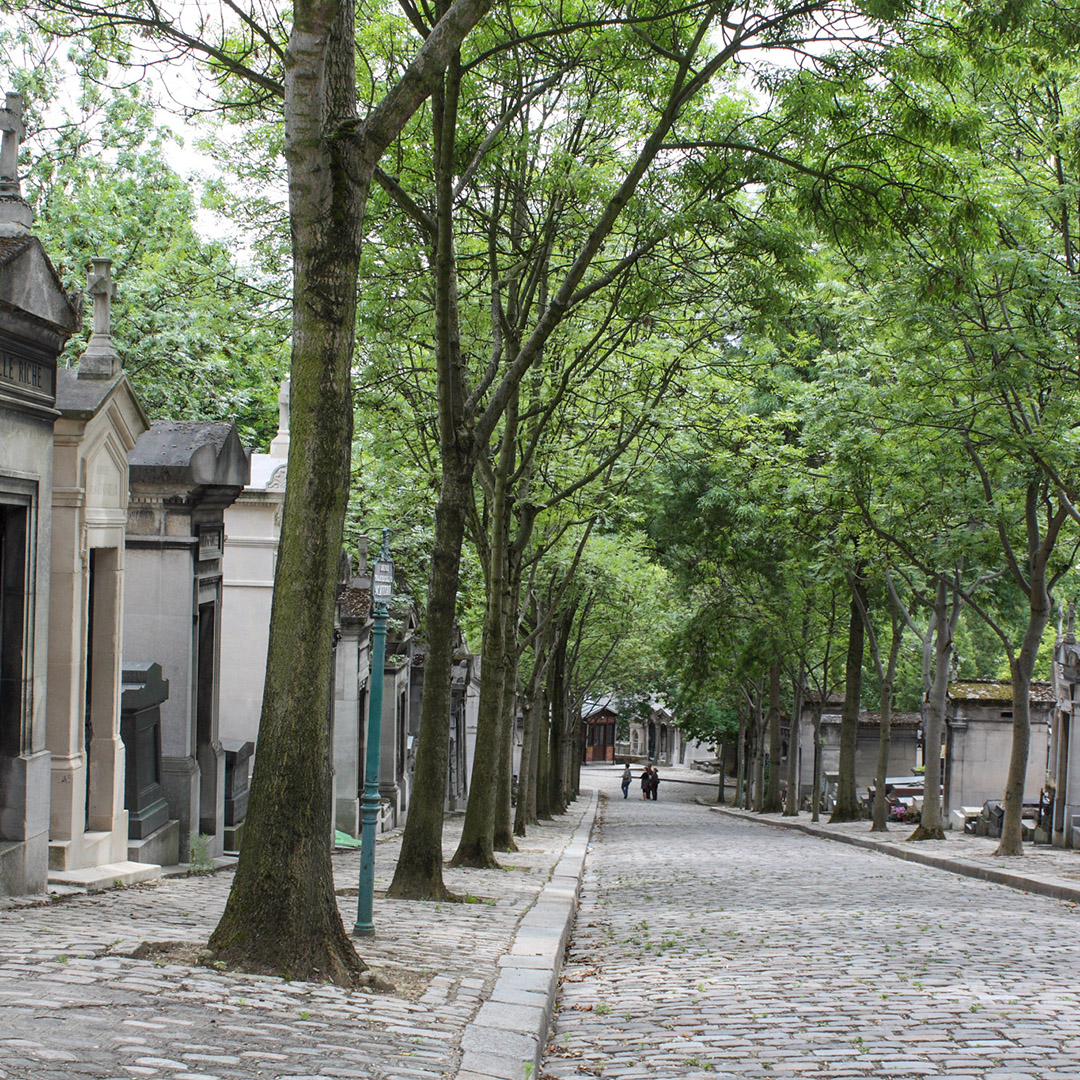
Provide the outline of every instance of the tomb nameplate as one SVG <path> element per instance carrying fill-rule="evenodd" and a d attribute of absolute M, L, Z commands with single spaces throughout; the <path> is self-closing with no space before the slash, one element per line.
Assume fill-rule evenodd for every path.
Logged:
<path fill-rule="evenodd" d="M 55 403 L 55 363 L 45 355 L 18 345 L 9 340 L 0 342 L 0 389 L 10 395 L 36 403 L 51 406 Z"/>
<path fill-rule="evenodd" d="M 199 547 L 198 554 L 199 561 L 208 561 L 220 558 L 222 553 L 222 529 L 213 527 L 211 528 L 200 528 L 198 538 Z"/>

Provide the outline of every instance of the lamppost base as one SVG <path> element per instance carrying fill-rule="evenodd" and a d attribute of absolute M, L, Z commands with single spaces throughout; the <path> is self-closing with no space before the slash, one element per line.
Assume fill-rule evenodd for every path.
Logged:
<path fill-rule="evenodd" d="M 353 936 L 362 937 L 375 937 L 375 929 L 373 923 L 362 923 L 358 922 L 354 925 L 353 932 Z"/>

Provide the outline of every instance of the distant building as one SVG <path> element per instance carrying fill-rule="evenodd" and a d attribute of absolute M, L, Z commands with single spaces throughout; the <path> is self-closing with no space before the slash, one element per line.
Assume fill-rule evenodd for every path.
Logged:
<path fill-rule="evenodd" d="M 988 800 L 1003 800 L 1011 755 L 1013 718 L 1012 685 L 1009 681 L 987 680 L 966 680 L 950 684 L 947 700 L 945 766 L 943 779 L 945 813 L 965 807 L 980 807 Z M 1029 710 L 1030 741 L 1023 799 L 1026 804 L 1037 801 L 1046 784 L 1051 713 L 1055 703 L 1050 682 L 1035 682 L 1031 687 Z"/>

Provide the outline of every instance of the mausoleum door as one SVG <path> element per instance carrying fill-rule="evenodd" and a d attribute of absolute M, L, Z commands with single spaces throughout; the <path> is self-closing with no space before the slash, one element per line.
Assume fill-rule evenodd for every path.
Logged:
<path fill-rule="evenodd" d="M 89 570 L 88 585 L 85 669 L 86 673 L 84 715 L 84 751 L 86 763 L 85 775 L 84 829 L 90 829 L 92 774 L 94 766 L 92 750 L 94 721 L 94 702 L 95 662 L 94 653 L 96 624 L 95 623 L 95 605 L 98 580 L 97 575 L 98 549 L 91 549 L 89 553 Z"/>
<path fill-rule="evenodd" d="M 196 755 L 200 773 L 200 812 L 199 831 L 206 836 L 215 835 L 217 830 L 217 760 L 213 747 L 213 714 L 216 641 L 216 603 L 200 603 L 198 610 L 197 674 L 196 693 Z"/>
<path fill-rule="evenodd" d="M 28 506 L 0 504 L 0 755 L 11 758 L 18 757 L 22 751 L 26 687 L 26 623 Z"/>
<path fill-rule="evenodd" d="M 120 582 L 118 548 L 90 548 L 86 640 L 86 674 L 84 728 L 84 747 L 86 759 L 85 829 L 107 831 L 114 825 L 114 763 L 117 714 L 117 674 L 118 670 Z"/>

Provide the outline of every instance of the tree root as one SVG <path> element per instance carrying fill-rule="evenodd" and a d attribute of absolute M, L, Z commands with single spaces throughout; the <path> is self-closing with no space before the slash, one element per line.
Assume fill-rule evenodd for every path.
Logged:
<path fill-rule="evenodd" d="M 945 840 L 945 835 L 944 830 L 939 826 L 933 829 L 927 828 L 920 824 L 912 834 L 906 838 L 906 842 L 915 842 L 929 840 Z"/>

